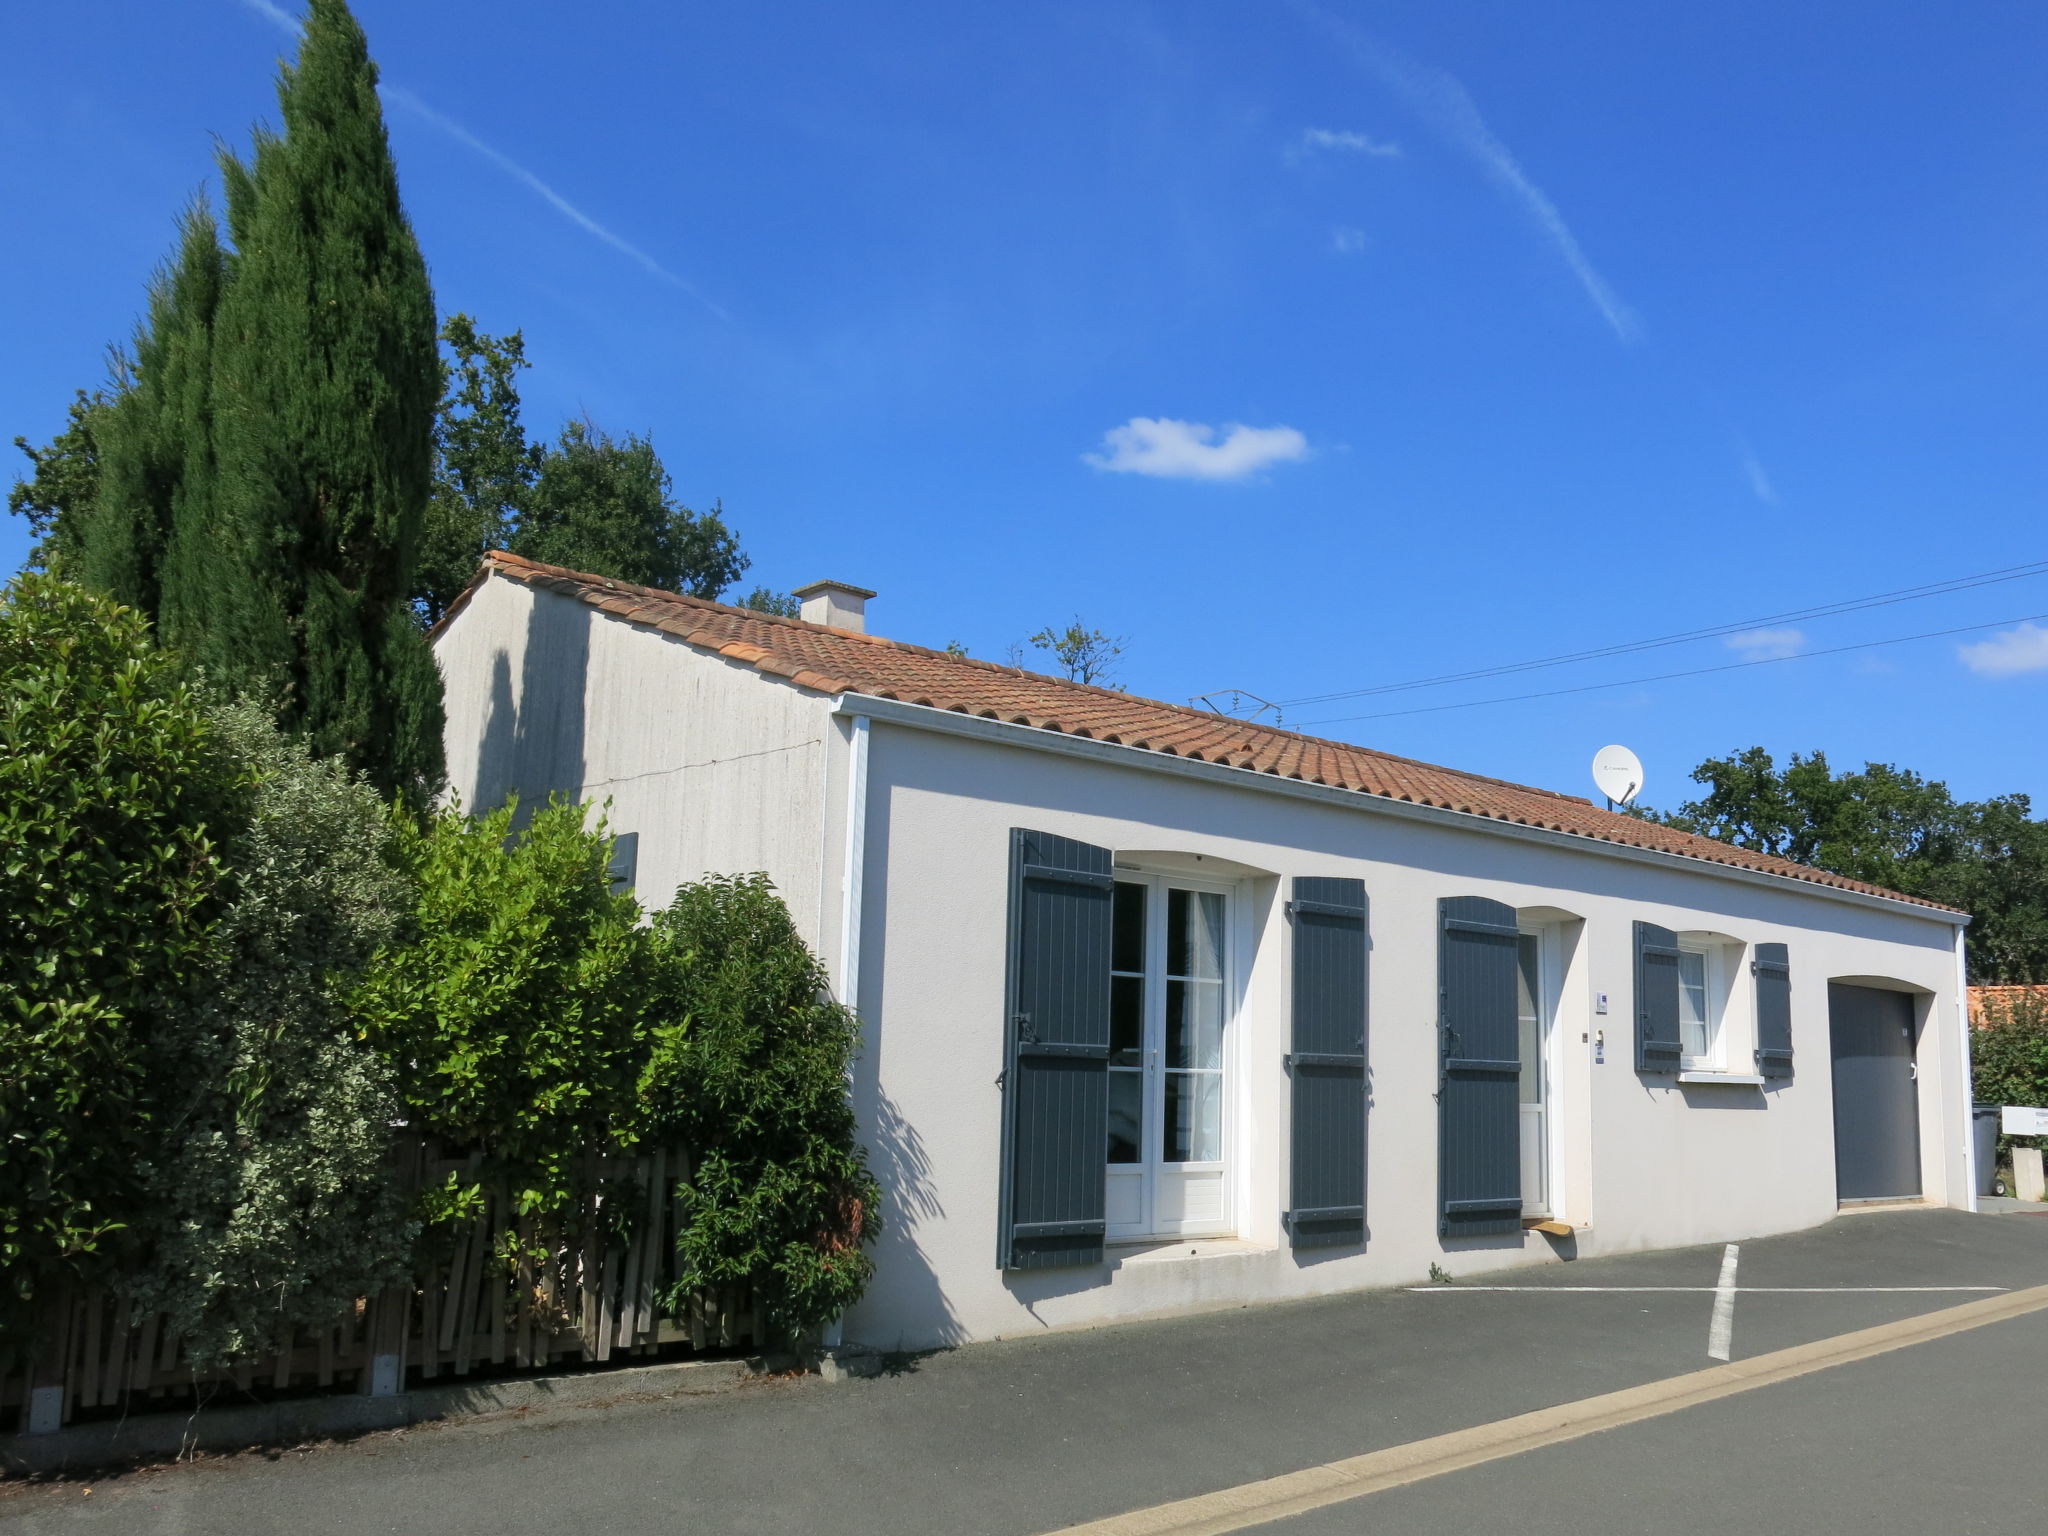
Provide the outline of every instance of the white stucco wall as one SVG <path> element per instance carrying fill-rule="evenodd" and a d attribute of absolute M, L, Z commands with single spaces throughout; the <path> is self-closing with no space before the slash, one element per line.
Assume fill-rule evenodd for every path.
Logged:
<path fill-rule="evenodd" d="M 1826 997 L 1829 978 L 1872 978 L 1922 994 L 1920 1080 L 1924 1190 L 1929 1199 L 1966 1204 L 1962 1148 L 1968 1126 L 1950 922 L 1810 895 L 1787 882 L 1747 883 L 1677 864 L 1639 862 L 1217 783 L 877 722 L 872 731 L 866 819 L 859 1002 L 868 1033 L 855 1100 L 888 1201 L 873 1290 L 845 1322 L 846 1338 L 885 1347 L 957 1342 L 1167 1311 L 1418 1281 L 1434 1262 L 1455 1274 L 1557 1259 L 1550 1241 L 1536 1234 L 1447 1244 L 1436 1236 L 1437 899 L 1484 895 L 1558 922 L 1566 950 L 1554 1031 L 1562 1203 L 1582 1254 L 1737 1239 L 1817 1225 L 1837 1212 Z M 1210 870 L 1251 871 L 1240 888 L 1250 915 L 1242 1007 L 1234 1026 L 1229 1132 L 1238 1240 L 1112 1251 L 1107 1267 L 1005 1274 L 997 1261 L 1008 839 L 1020 825 L 1134 853 L 1202 855 Z M 1362 877 L 1371 905 L 1367 1246 L 1294 1254 L 1281 1231 L 1287 1163 L 1286 881 L 1299 874 Z M 1681 1085 L 1633 1070 L 1632 922 L 1790 946 L 1796 1075 L 1773 1087 Z M 1739 978 L 1724 1025 L 1747 1057 L 1752 986 Z M 1595 1064 L 1593 1033 L 1606 1030 L 1605 1064 Z M 1592 1012 L 1598 992 L 1612 999 L 1605 1019 Z"/>
<path fill-rule="evenodd" d="M 694 649 L 676 638 L 599 613 L 576 599 L 494 575 L 483 583 L 435 640 L 446 700 L 447 766 L 451 789 L 473 810 L 496 806 L 511 789 L 532 804 L 554 791 L 609 804 L 611 829 L 639 834 L 635 887 L 643 905 L 665 906 L 679 884 L 712 873 L 766 872 L 776 882 L 806 939 L 824 951 L 838 910 L 837 866 L 828 862 L 827 798 L 845 737 L 826 696 L 765 679 L 751 668 Z"/>

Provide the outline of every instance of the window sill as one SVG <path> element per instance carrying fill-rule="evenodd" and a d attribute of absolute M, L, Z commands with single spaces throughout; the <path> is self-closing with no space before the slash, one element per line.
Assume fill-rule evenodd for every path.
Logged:
<path fill-rule="evenodd" d="M 1208 1258 L 1231 1257 L 1274 1252 L 1273 1248 L 1231 1237 L 1183 1237 L 1170 1239 L 1152 1238 L 1110 1239 L 1105 1245 L 1105 1256 L 1112 1267 L 1195 1261 Z"/>
<path fill-rule="evenodd" d="M 1763 1086 L 1767 1080 L 1760 1074 L 1743 1074 L 1712 1070 L 1687 1070 L 1679 1072 L 1677 1080 L 1682 1084 L 1706 1084 L 1732 1086 Z"/>

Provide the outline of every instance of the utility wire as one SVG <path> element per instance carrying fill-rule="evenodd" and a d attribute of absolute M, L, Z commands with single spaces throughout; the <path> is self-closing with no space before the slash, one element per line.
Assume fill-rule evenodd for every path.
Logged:
<path fill-rule="evenodd" d="M 1718 638 L 1767 625 L 1824 618 L 2048 574 L 2048 559 L 2026 564 L 1773 615 L 1532 660 L 1407 681 L 1278 701 L 1281 706 L 1291 708 L 1483 679 L 1667 647 L 1703 639 Z"/>
<path fill-rule="evenodd" d="M 2016 618 L 1833 647 L 1785 656 L 1768 657 L 1610 682 L 1589 684 L 1536 692 L 1343 717 L 1331 717 L 1295 723 L 1294 728 L 1395 717 L 1533 700 L 1730 671 L 1967 633 L 2048 619 L 2048 614 L 2035 614 Z"/>

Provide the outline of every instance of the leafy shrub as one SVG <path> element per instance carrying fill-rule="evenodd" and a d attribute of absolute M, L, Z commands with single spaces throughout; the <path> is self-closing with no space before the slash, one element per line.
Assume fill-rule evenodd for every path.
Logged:
<path fill-rule="evenodd" d="M 250 777 L 223 746 L 173 662 L 155 650 L 139 614 L 45 575 L 19 578 L 0 598 L 0 1277 L 0 1329 L 17 1338 L 35 1294 L 63 1278 L 101 1280 L 135 1250 L 135 1226 L 147 1193 L 139 1170 L 168 1131 L 160 1117 L 167 1080 L 149 1055 L 208 968 L 212 927 L 231 893 L 220 837 L 245 815 Z"/>
<path fill-rule="evenodd" d="M 249 820 L 223 839 L 224 857 L 235 872 L 234 893 L 214 928 L 202 987 L 171 1015 L 151 1056 L 165 1067 L 166 1133 L 144 1164 L 150 1196 L 141 1268 L 125 1288 L 141 1307 L 164 1311 L 190 1356 L 200 1361 L 265 1355 L 288 1342 L 293 1325 L 330 1325 L 355 1297 L 373 1293 L 407 1274 L 412 1232 L 388 1159 L 396 1099 L 387 1065 L 354 1031 L 338 995 L 394 932 L 410 901 L 407 885 L 389 856 L 390 822 L 377 792 L 335 760 L 317 761 L 281 734 L 267 710 L 244 702 L 209 710 L 215 737 L 256 776 Z"/>
<path fill-rule="evenodd" d="M 405 1115 L 423 1132 L 483 1155 L 478 1179 L 508 1178 L 516 1215 L 532 1219 L 537 1243 L 587 1195 L 592 1155 L 657 1143 L 688 1155 L 673 1308 L 704 1286 L 748 1284 L 770 1325 L 792 1334 L 836 1316 L 858 1297 L 873 1267 L 862 1248 L 875 1231 L 876 1188 L 860 1157 L 846 1081 L 858 1027 L 826 993 L 823 974 L 765 875 L 717 878 L 681 888 L 672 905 L 643 925 L 637 901 L 610 891 L 610 839 L 582 806 L 553 801 L 516 834 L 514 805 L 472 822 L 453 809 L 398 837 L 419 895 L 410 934 L 378 956 L 352 1001 L 362 1026 L 395 1072 Z M 460 1220 L 477 1209 L 475 1184 L 429 1192 L 428 1218 Z M 520 1252 L 512 1232 L 497 1237 L 508 1260 Z M 612 1202 L 625 1223 L 638 1201 Z"/>
<path fill-rule="evenodd" d="M 514 803 L 473 821 L 452 806 L 418 826 L 400 823 L 396 834 L 400 858 L 418 893 L 407 936 L 380 953 L 352 1000 L 360 1026 L 394 1072 L 406 1116 L 430 1136 L 483 1153 L 488 1174 L 508 1177 L 520 1215 L 555 1216 L 571 1207 L 588 1154 L 633 1146 L 641 1123 L 636 1096 L 650 1013 L 663 1005 L 661 978 L 636 901 L 609 888 L 610 840 L 580 805 L 557 800 L 537 812 L 515 838 Z M 456 1190 L 448 1214 L 472 1208 Z"/>
<path fill-rule="evenodd" d="M 692 1161 L 678 1245 L 679 1279 L 672 1305 L 703 1285 L 747 1283 L 770 1323 L 790 1335 L 830 1320 L 857 1300 L 873 1270 L 864 1248 L 877 1231 L 878 1191 L 857 1143 L 846 1081 L 859 1033 L 855 1017 L 828 996 L 823 969 L 804 944 L 766 875 L 711 878 L 683 888 L 651 926 L 665 948 L 689 1025 L 657 1035 L 642 1083 L 651 1129 L 686 1146 Z"/>

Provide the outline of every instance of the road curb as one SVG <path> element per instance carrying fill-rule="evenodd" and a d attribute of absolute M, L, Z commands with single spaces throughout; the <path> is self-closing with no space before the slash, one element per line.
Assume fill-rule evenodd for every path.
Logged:
<path fill-rule="evenodd" d="M 16 1434 L 0 1442 L 0 1476 L 24 1476 L 178 1457 L 196 1450 L 229 1450 L 337 1438 L 428 1423 L 569 1408 L 604 1408 L 623 1400 L 650 1400 L 726 1392 L 775 1370 L 794 1367 L 794 1359 L 756 1357 L 751 1359 L 671 1362 L 622 1369 L 429 1385 L 392 1396 L 340 1395 L 137 1415 L 76 1425 L 45 1435 Z"/>

